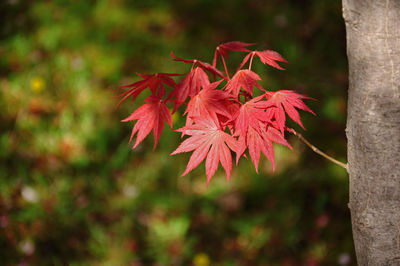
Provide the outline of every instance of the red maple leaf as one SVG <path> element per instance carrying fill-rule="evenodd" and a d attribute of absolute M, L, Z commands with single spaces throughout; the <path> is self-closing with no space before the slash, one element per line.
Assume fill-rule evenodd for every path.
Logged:
<path fill-rule="evenodd" d="M 156 94 L 158 89 L 159 91 L 158 96 L 162 96 L 165 93 L 164 88 L 164 84 L 174 88 L 176 85 L 175 81 L 170 77 L 181 75 L 176 73 L 158 73 L 149 75 L 137 73 L 143 80 L 138 81 L 134 83 L 122 86 L 126 88 L 132 88 L 120 95 L 120 96 L 124 96 L 117 105 L 117 109 L 121 103 L 127 99 L 132 96 L 132 103 L 136 98 L 144 89 L 149 88 L 154 96 Z"/>
<path fill-rule="evenodd" d="M 171 92 L 168 97 L 167 101 L 175 97 L 175 106 L 173 112 L 175 112 L 186 100 L 188 96 L 192 97 L 199 93 L 200 89 L 207 87 L 210 83 L 209 79 L 207 75 L 202 68 L 198 67 L 192 69 L 188 75 L 179 83 L 176 86 Z"/>
<path fill-rule="evenodd" d="M 226 173 L 227 177 L 229 181 L 232 164 L 231 150 L 236 151 L 237 147 L 237 141 L 233 137 L 222 130 L 220 126 L 216 124 L 214 120 L 201 117 L 199 117 L 194 125 L 186 126 L 176 131 L 192 136 L 183 141 L 175 151 L 170 154 L 172 155 L 185 152 L 194 151 L 191 156 L 186 169 L 182 176 L 184 176 L 196 167 L 206 158 L 206 164 L 205 164 L 207 179 L 207 185 L 216 171 L 220 161 Z"/>
<path fill-rule="evenodd" d="M 223 129 L 224 128 L 227 126 L 232 134 L 234 133 L 235 129 L 235 119 L 237 116 L 241 106 L 239 102 L 230 100 L 226 100 L 224 105 L 226 110 L 230 115 L 230 116 L 221 115 L 217 114 L 218 119 Z"/>
<path fill-rule="evenodd" d="M 202 68 L 208 71 L 214 75 L 214 76 L 218 76 L 224 79 L 226 79 L 226 78 L 223 74 L 223 73 L 213 66 L 207 63 L 200 61 L 196 59 L 186 59 L 180 58 L 175 56 L 171 50 L 171 52 L 170 54 L 174 61 L 179 61 L 190 64 L 193 64 L 193 67 L 197 65 Z"/>
<path fill-rule="evenodd" d="M 244 66 L 249 59 L 250 59 L 250 67 L 248 68 L 251 68 L 251 63 L 254 56 L 255 56 L 259 57 L 262 62 L 262 63 L 267 64 L 273 67 L 282 70 L 286 70 L 280 66 L 279 65 L 276 61 L 281 62 L 287 63 L 289 62 L 285 59 L 278 53 L 274 51 L 270 50 L 266 50 L 264 51 L 254 51 L 249 53 L 244 59 L 241 64 L 239 68 L 240 69 Z"/>
<path fill-rule="evenodd" d="M 156 96 L 151 96 L 145 100 L 146 103 L 140 107 L 128 117 L 121 122 L 126 122 L 134 120 L 138 120 L 133 128 L 129 143 L 131 142 L 134 135 L 137 131 L 137 136 L 136 141 L 133 148 L 136 148 L 141 141 L 153 130 L 154 139 L 155 141 L 153 150 L 156 147 L 164 126 L 164 119 L 172 129 L 172 117 L 170 112 L 164 102 L 160 97 Z"/>
<path fill-rule="evenodd" d="M 190 125 L 194 122 L 192 118 L 199 117 L 207 117 L 211 119 L 214 119 L 215 123 L 218 123 L 218 119 L 217 114 L 219 114 L 229 118 L 231 118 L 231 114 L 226 107 L 226 102 L 229 98 L 229 94 L 223 91 L 214 89 L 221 83 L 222 80 L 212 83 L 205 87 L 196 95 L 192 97 L 188 104 L 185 114 L 188 114 L 186 125 Z"/>
<path fill-rule="evenodd" d="M 257 130 L 250 126 L 249 125 L 248 130 L 246 136 L 240 136 L 238 141 L 239 147 L 238 145 L 237 159 L 241 156 L 247 148 L 248 148 L 251 159 L 255 167 L 257 174 L 258 172 L 258 168 L 261 151 L 271 163 L 274 171 L 275 169 L 275 160 L 274 149 L 272 143 L 275 142 L 286 146 L 291 148 L 290 144 L 286 141 L 282 133 L 273 127 L 260 123 L 261 130 Z"/>
<path fill-rule="evenodd" d="M 255 45 L 255 43 L 247 43 L 236 41 L 231 41 L 233 42 L 228 42 L 220 45 L 216 48 L 213 60 L 213 66 L 216 67 L 216 65 L 218 57 L 227 58 L 229 57 L 228 51 L 238 51 L 249 52 L 251 51 L 247 49 L 244 47 Z M 225 61 L 224 64 L 225 66 Z"/>
<path fill-rule="evenodd" d="M 286 119 L 285 116 L 285 111 L 293 121 L 294 121 L 298 124 L 304 129 L 304 127 L 300 119 L 300 116 L 298 112 L 295 108 L 310 112 L 315 115 L 315 113 L 308 107 L 304 103 L 301 99 L 313 99 L 309 97 L 295 92 L 290 90 L 282 90 L 275 92 L 269 92 L 265 93 L 266 97 L 268 101 L 267 107 L 272 107 L 267 111 L 274 116 L 276 121 L 278 125 L 279 130 L 283 133 L 285 126 Z"/>
<path fill-rule="evenodd" d="M 236 130 L 235 135 L 237 136 L 241 135 L 246 137 L 247 131 L 250 126 L 260 132 L 260 122 L 265 122 L 269 120 L 265 112 L 265 108 L 267 107 L 267 101 L 260 101 L 266 96 L 262 95 L 257 97 L 256 97 L 242 105 L 237 113 L 237 117 L 235 119 L 235 128 Z"/>
<path fill-rule="evenodd" d="M 257 80 L 261 80 L 261 79 L 257 74 L 250 70 L 246 69 L 242 70 L 237 71 L 235 75 L 228 82 L 225 88 L 226 91 L 231 92 L 237 98 L 239 94 L 240 88 L 243 88 L 248 94 L 252 96 L 253 94 L 253 86 L 255 86 L 260 89 L 264 91 L 260 84 L 258 84 Z"/>

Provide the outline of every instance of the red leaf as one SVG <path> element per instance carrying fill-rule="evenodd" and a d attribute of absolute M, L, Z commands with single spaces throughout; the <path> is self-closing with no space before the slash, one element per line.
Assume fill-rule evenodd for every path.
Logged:
<path fill-rule="evenodd" d="M 227 109 L 225 105 L 225 101 L 228 100 L 229 96 L 226 92 L 214 89 L 221 83 L 222 80 L 212 83 L 205 87 L 196 95 L 189 101 L 188 106 L 185 112 L 188 116 L 186 124 L 187 126 L 193 123 L 192 118 L 197 117 L 206 117 L 210 119 L 214 119 L 215 123 L 218 124 L 218 119 L 217 114 L 219 114 L 231 118 L 231 114 Z"/>
<path fill-rule="evenodd" d="M 304 127 L 300 119 L 300 116 L 298 112 L 295 108 L 301 109 L 302 110 L 307 111 L 315 115 L 313 111 L 307 107 L 301 99 L 313 99 L 311 98 L 300 94 L 293 91 L 287 90 L 282 90 L 275 92 L 268 92 L 265 94 L 268 100 L 268 104 L 267 107 L 276 107 L 269 110 L 269 112 L 273 114 L 278 125 L 279 129 L 283 133 L 285 126 L 285 111 L 293 121 L 294 121 L 298 124 L 304 129 Z"/>
<path fill-rule="evenodd" d="M 270 50 L 266 50 L 264 51 L 254 51 L 248 54 L 244 59 L 239 67 L 240 70 L 245 64 L 246 64 L 249 59 L 255 56 L 258 56 L 262 62 L 262 63 L 267 64 L 273 67 L 282 70 L 286 70 L 280 66 L 279 65 L 276 61 L 281 62 L 287 63 L 289 62 L 285 59 L 278 53 L 274 51 Z"/>
<path fill-rule="evenodd" d="M 236 130 L 235 135 L 237 136 L 241 135 L 246 137 L 247 131 L 250 126 L 260 132 L 260 122 L 265 122 L 269 120 L 264 111 L 267 105 L 267 101 L 261 101 L 262 97 L 263 99 L 265 95 L 261 95 L 247 102 L 241 106 L 239 112 L 237 112 L 237 116 L 235 120 L 235 128 Z"/>
<path fill-rule="evenodd" d="M 130 84 L 121 87 L 132 88 L 120 95 L 120 96 L 124 96 L 117 105 L 117 109 L 121 103 L 127 99 L 132 96 L 132 101 L 134 101 L 139 94 L 145 89 L 148 88 L 152 91 L 153 95 L 156 95 L 158 89 L 160 90 L 158 96 L 162 96 L 165 92 L 164 91 L 164 84 L 172 87 L 176 87 L 175 81 L 170 77 L 180 75 L 182 74 L 170 73 L 158 73 L 149 75 L 145 74 L 141 74 L 137 73 L 143 80 Z"/>
<path fill-rule="evenodd" d="M 213 66 L 216 67 L 216 65 L 218 57 L 224 57 L 228 58 L 229 56 L 228 51 L 238 51 L 249 52 L 251 51 L 247 49 L 244 47 L 255 45 L 255 43 L 247 43 L 236 41 L 231 41 L 233 42 L 228 42 L 220 45 L 216 48 L 213 60 Z"/>
<path fill-rule="evenodd" d="M 252 161 L 255 167 L 257 174 L 261 151 L 271 163 L 274 171 L 275 169 L 275 164 L 274 149 L 272 143 L 275 142 L 286 146 L 291 148 L 290 144 L 286 141 L 282 133 L 278 131 L 278 130 L 271 126 L 266 126 L 260 123 L 261 131 L 256 130 L 251 126 L 249 126 L 248 131 L 246 137 L 240 135 L 239 141 L 239 145 L 237 157 L 239 158 L 244 152 L 247 146 Z"/>
<path fill-rule="evenodd" d="M 195 168 L 206 158 L 206 167 L 207 183 L 208 185 L 218 166 L 220 161 L 226 173 L 228 181 L 229 179 L 232 166 L 232 161 L 230 149 L 236 152 L 237 146 L 237 141 L 230 135 L 224 132 L 219 125 L 216 124 L 213 120 L 201 117 L 199 117 L 194 125 L 186 126 L 176 131 L 178 131 L 191 136 L 180 144 L 180 146 L 170 155 L 186 152 L 194 151 L 191 156 L 186 169 L 182 176 L 185 175 Z"/>
<path fill-rule="evenodd" d="M 265 50 L 265 51 L 258 52 L 260 51 L 256 51 L 256 54 L 264 64 L 267 64 L 278 69 L 283 70 L 285 69 L 281 67 L 275 62 L 277 61 L 287 63 L 289 62 L 283 58 L 280 54 L 274 51 L 270 50 Z"/>
<path fill-rule="evenodd" d="M 250 70 L 246 69 L 245 70 L 241 70 L 237 71 L 235 75 L 228 82 L 225 88 L 225 90 L 232 94 L 237 98 L 239 94 L 240 88 L 243 88 L 248 94 L 253 95 L 253 86 L 255 86 L 261 90 L 265 90 L 258 84 L 257 80 L 261 80 L 261 79 L 257 74 Z"/>
<path fill-rule="evenodd" d="M 173 112 L 175 112 L 186 100 L 188 96 L 192 97 L 199 93 L 202 87 L 207 87 L 210 83 L 207 74 L 199 67 L 195 67 L 197 68 L 192 69 L 188 75 L 179 83 L 176 86 L 171 92 L 168 97 L 167 101 L 174 97 L 175 99 L 175 106 Z"/>
<path fill-rule="evenodd" d="M 134 135 L 137 131 L 137 136 L 136 141 L 133 148 L 136 148 L 141 141 L 153 130 L 154 139 L 155 141 L 154 145 L 154 149 L 156 147 L 164 126 L 164 119 L 172 129 L 172 117 L 170 112 L 161 98 L 156 96 L 151 96 L 145 101 L 146 103 L 140 107 L 127 118 L 121 121 L 126 122 L 134 120 L 138 120 L 133 128 L 129 143 L 131 142 Z"/>
<path fill-rule="evenodd" d="M 227 126 L 232 134 L 234 132 L 235 122 L 235 117 L 237 117 L 241 105 L 237 101 L 227 100 L 225 102 L 225 108 L 230 115 L 229 117 L 221 115 L 217 115 L 218 117 L 219 122 L 220 122 L 223 129 Z"/>

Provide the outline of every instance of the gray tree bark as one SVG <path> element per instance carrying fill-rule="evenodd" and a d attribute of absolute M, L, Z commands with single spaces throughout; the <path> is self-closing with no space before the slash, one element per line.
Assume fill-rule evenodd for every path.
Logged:
<path fill-rule="evenodd" d="M 343 0 L 343 14 L 346 26 L 347 42 L 347 52 L 349 64 L 349 89 L 347 131 L 348 145 L 348 169 L 350 177 L 350 201 L 349 206 L 351 213 L 353 235 L 358 265 L 400 265 L 400 0 Z"/>

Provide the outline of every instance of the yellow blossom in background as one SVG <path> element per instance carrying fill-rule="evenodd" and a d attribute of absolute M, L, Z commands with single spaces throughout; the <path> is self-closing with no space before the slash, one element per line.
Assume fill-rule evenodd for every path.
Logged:
<path fill-rule="evenodd" d="M 204 253 L 200 253 L 196 254 L 193 260 L 193 264 L 196 266 L 209 266 L 210 264 L 210 260 L 208 255 Z"/>
<path fill-rule="evenodd" d="M 37 77 L 33 77 L 30 82 L 30 87 L 32 91 L 36 93 L 40 93 L 44 88 L 45 86 L 45 82 L 43 78 L 42 77 L 36 76 Z"/>

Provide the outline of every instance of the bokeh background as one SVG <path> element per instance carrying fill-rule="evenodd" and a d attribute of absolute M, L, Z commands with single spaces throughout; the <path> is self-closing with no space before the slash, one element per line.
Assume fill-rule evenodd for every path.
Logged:
<path fill-rule="evenodd" d="M 346 161 L 345 121 L 346 117 L 347 65 L 345 51 L 345 33 L 340 0 L 188 0 L 172 1 L 150 0 L 68 0 L 41 1 L 1 0 L 0 5 L 0 265 L 237 265 L 355 265 L 348 203 L 348 179 L 345 171 L 314 153 L 295 138 L 288 136 L 294 150 L 276 145 L 277 169 L 274 173 L 265 157 L 260 164 L 260 174 L 256 174 L 249 160 L 244 159 L 234 168 L 231 180 L 227 184 L 223 171 L 219 170 L 207 188 L 203 164 L 187 176 L 181 177 L 190 154 L 168 156 L 179 144 L 180 134 L 166 128 L 155 152 L 151 135 L 134 151 L 128 144 L 132 124 L 119 122 L 139 106 L 126 102 L 117 111 L 118 94 L 124 91 L 118 86 L 136 81 L 135 73 L 186 72 L 191 66 L 166 60 L 171 50 L 181 57 L 211 61 L 216 45 L 229 41 L 258 42 L 257 48 L 276 50 L 289 60 L 286 71 L 279 71 L 255 61 L 254 68 L 264 79 L 263 86 L 270 89 L 294 89 L 318 100 L 307 102 L 318 116 L 302 113 L 306 132 L 293 125 L 313 144 L 342 161 Z M 244 54 L 238 53 L 231 57 L 231 66 L 237 66 Z M 183 119 L 175 116 L 175 129 L 184 124 Z"/>

